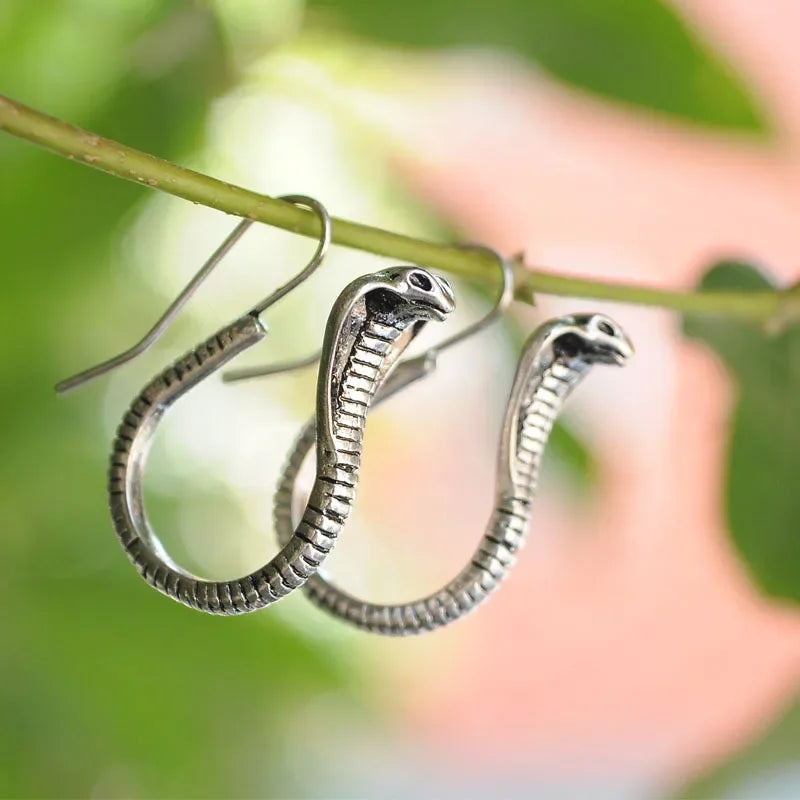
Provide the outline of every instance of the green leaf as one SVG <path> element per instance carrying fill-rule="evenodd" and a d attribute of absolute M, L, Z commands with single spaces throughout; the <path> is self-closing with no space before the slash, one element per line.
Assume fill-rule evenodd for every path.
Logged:
<path fill-rule="evenodd" d="M 730 797 L 745 799 L 792 797 L 800 796 L 800 693 L 798 693 L 775 722 L 755 740 L 724 762 L 696 778 L 676 795 L 683 800 Z"/>
<path fill-rule="evenodd" d="M 789 329 L 777 336 L 770 336 L 754 324 L 710 317 L 688 318 L 683 326 L 687 335 L 704 341 L 720 356 L 738 385 L 738 400 L 732 421 L 726 487 L 726 505 L 731 536 L 751 575 L 762 590 L 771 596 L 800 603 L 800 493 L 797 482 L 800 471 L 800 328 Z M 772 288 L 772 283 L 753 267 L 743 263 L 725 262 L 713 267 L 702 280 L 701 289 L 755 291 Z"/>
<path fill-rule="evenodd" d="M 315 18 L 339 23 L 359 35 L 396 44 L 432 48 L 451 46 L 490 46 L 531 59 L 558 79 L 601 95 L 712 126 L 760 131 L 766 127 L 754 102 L 730 69 L 686 27 L 669 6 L 658 0 L 519 0 L 427 0 L 423 3 L 400 3 L 393 0 L 308 0 Z"/>
<path fill-rule="evenodd" d="M 0 398 L 0 505 L 3 509 L 1 604 L 4 609 L 0 658 L 0 797 L 245 797 L 286 795 L 283 767 L 286 729 L 273 721 L 291 719 L 314 698 L 344 696 L 349 709 L 359 709 L 359 687 L 348 690 L 353 673 L 340 664 L 334 642 L 321 647 L 278 614 L 219 623 L 170 603 L 139 584 L 110 530 L 104 492 L 107 457 L 103 386 L 88 387 L 79 397 L 57 398 L 52 387 L 59 377 L 134 339 L 159 310 L 144 290 L 126 294 L 118 279 L 124 267 L 125 221 L 148 196 L 146 188 L 108 177 L 0 133 L 0 238 L 4 268 L 0 308 L 0 357 L 7 375 Z M 67 110 L 70 121 L 167 158 L 182 160 L 201 143 L 209 106 L 227 80 L 229 59 L 207 8 L 193 0 L 69 0 L 0 0 L 0 83 L 11 96 L 58 114 Z M 87 353 L 85 331 L 91 331 L 100 344 Z"/>
<path fill-rule="evenodd" d="M 598 467 L 594 456 L 589 447 L 564 420 L 560 420 L 554 425 L 548 445 L 548 454 L 555 462 L 569 483 L 570 488 L 574 490 L 577 496 L 592 499 L 598 478 Z"/>

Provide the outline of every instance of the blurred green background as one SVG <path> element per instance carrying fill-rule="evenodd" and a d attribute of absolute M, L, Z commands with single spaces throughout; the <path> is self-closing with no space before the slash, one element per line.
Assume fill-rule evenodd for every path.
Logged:
<path fill-rule="evenodd" d="M 216 214 L 108 177 L 3 135 L 0 139 L 0 249 L 4 261 L 0 316 L 3 373 L 0 502 L 3 511 L 0 676 L 0 794 L 9 797 L 328 797 L 394 793 L 376 777 L 359 784 L 358 769 L 337 762 L 347 742 L 393 741 L 398 735 L 361 637 L 329 627 L 295 601 L 290 612 L 270 612 L 241 619 L 205 619 L 142 588 L 111 534 L 104 497 L 107 441 L 121 411 L 147 375 L 243 308 L 302 262 L 311 246 L 281 233 L 259 232 L 238 274 L 234 266 L 176 327 L 163 347 L 121 375 L 60 400 L 51 389 L 56 380 L 124 348 L 137 338 L 231 224 Z M 451 236 L 450 224 L 397 178 L 389 146 L 327 90 L 379 80 L 359 69 L 405 49 L 412 60 L 422 51 L 462 47 L 501 52 L 607 103 L 633 106 L 717 133 L 767 141 L 773 134 L 758 101 L 726 64 L 689 31 L 670 7 L 653 1 L 521 0 L 450 2 L 191 0 L 1 0 L 0 5 L 0 92 L 112 139 L 272 194 L 315 191 L 342 216 L 424 236 Z M 311 375 L 251 389 L 209 388 L 157 448 L 148 498 L 160 528 L 197 531 L 197 546 L 165 536 L 179 556 L 224 572 L 273 545 L 262 541 L 274 471 L 310 406 Z M 796 330 L 769 337 L 751 326 L 688 319 L 685 333 L 717 350 L 739 385 L 727 480 L 731 535 L 757 587 L 783 602 L 800 602 L 800 500 L 792 485 L 800 469 L 800 335 Z M 304 287 L 270 316 L 274 354 L 301 355 L 313 349 L 325 313 L 303 314 L 309 302 L 324 310 L 347 279 L 376 267 L 372 257 L 339 254 L 311 297 Z M 799 764 L 796 707 L 757 742 L 682 795 L 730 797 L 754 775 Z M 200 424 L 210 401 L 222 403 L 235 391 L 238 412 L 269 417 L 247 448 L 252 465 L 262 444 L 271 450 L 262 481 L 241 476 L 225 427 L 192 450 L 192 424 Z M 552 458 L 576 498 L 592 493 L 597 469 L 589 444 L 569 424 L 559 429 Z M 768 280 L 747 265 L 730 263 L 712 269 L 704 285 L 749 290 Z M 495 339 L 507 375 L 524 328 L 513 321 Z M 241 142 L 255 102 L 275 126 Z M 333 741 L 324 722 L 345 718 Z M 498 415 L 504 399 L 499 391 L 489 402 Z M 479 308 L 483 299 L 468 293 L 468 308 Z M 203 461 L 206 447 L 226 455 Z M 326 131 L 321 140 L 307 133 L 317 125 Z M 252 162 L 263 145 L 265 162 Z"/>

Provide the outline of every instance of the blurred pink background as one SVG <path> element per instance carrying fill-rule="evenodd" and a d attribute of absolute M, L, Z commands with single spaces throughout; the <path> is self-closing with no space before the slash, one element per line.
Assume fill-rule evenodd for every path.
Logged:
<path fill-rule="evenodd" d="M 680 315 L 657 309 L 548 297 L 513 310 L 518 331 L 531 331 L 546 315 L 605 310 L 629 332 L 638 354 L 626 368 L 597 367 L 571 400 L 564 419 L 598 461 L 598 484 L 587 498 L 550 452 L 527 545 L 509 581 L 476 614 L 434 634 L 400 640 L 361 634 L 324 616 L 299 593 L 249 621 L 202 619 L 148 590 L 129 567 L 109 529 L 104 488 L 107 444 L 134 391 L 164 365 L 292 275 L 313 247 L 307 239 L 258 225 L 156 350 L 74 398 L 51 397 L 53 382 L 132 343 L 226 235 L 234 221 L 220 212 L 140 187 L 125 202 L 118 182 L 4 138 L 12 223 L 2 226 L 14 279 L 5 291 L 8 352 L 16 361 L 5 486 L 14 486 L 8 529 L 10 592 L 22 601 L 6 623 L 0 667 L 12 665 L 0 692 L 10 756 L 0 769 L 33 795 L 219 796 L 637 798 L 663 795 L 756 737 L 800 688 L 800 612 L 760 597 L 728 540 L 723 498 L 727 439 L 736 390 L 712 352 L 682 336 Z M 676 2 L 676 10 L 740 76 L 768 121 L 769 138 L 701 127 L 569 89 L 505 52 L 468 47 L 413 51 L 355 35 L 298 0 L 39 4 L 0 3 L 0 30 L 14 46 L 0 52 L 20 100 L 138 146 L 167 156 L 224 180 L 272 195 L 298 191 L 317 196 L 338 216 L 438 240 L 452 236 L 486 243 L 552 272 L 671 288 L 690 288 L 718 257 L 740 257 L 762 264 L 786 284 L 800 279 L 800 1 Z M 404 601 L 437 588 L 471 556 L 491 508 L 497 439 L 518 349 L 508 326 L 496 325 L 441 356 L 438 373 L 371 412 L 356 512 L 327 566 L 345 588 L 375 601 Z M 148 469 L 148 502 L 168 550 L 200 574 L 227 576 L 255 569 L 277 551 L 271 528 L 272 493 L 284 455 L 314 405 L 314 371 L 233 388 L 211 379 L 190 393 L 160 429 Z M 242 362 L 274 364 L 318 348 L 327 310 L 347 281 L 387 264 L 372 255 L 336 246 L 313 279 L 268 312 L 270 338 Z M 196 142 L 162 152 L 181 126 L 160 115 L 178 103 Z M 484 308 L 458 281 L 455 330 Z M 431 324 L 415 348 L 452 333 Z M 37 589 L 54 574 L 64 603 Z M 225 88 L 205 87 L 200 61 Z M 235 64 L 229 84 L 218 74 L 229 56 Z M 51 213 L 53 244 L 38 233 Z M 443 231 L 420 197 L 452 227 Z"/>
<path fill-rule="evenodd" d="M 439 758 L 468 759 L 475 769 L 539 764 L 556 772 L 578 762 L 601 773 L 634 772 L 659 784 L 685 776 L 729 752 L 776 713 L 800 680 L 800 613 L 760 600 L 728 544 L 722 512 L 726 424 L 734 397 L 722 367 L 710 353 L 681 339 L 678 316 L 654 310 L 608 307 L 638 345 L 636 363 L 619 374 L 591 377 L 577 402 L 602 466 L 603 486 L 589 515 L 544 491 L 537 504 L 528 551 L 502 591 L 475 617 L 437 636 L 382 646 L 381 669 L 392 671 L 397 705 L 412 734 Z M 691 287 L 713 258 L 730 256 L 756 259 L 787 283 L 798 279 L 800 190 L 800 47 L 800 5 L 794 2 L 679 2 L 681 13 L 742 72 L 778 134 L 769 144 L 727 138 L 607 104 L 499 64 L 441 60 L 424 94 L 395 96 L 383 106 L 385 127 L 403 143 L 402 173 L 455 226 L 509 254 L 524 248 L 528 263 L 571 274 L 673 287 Z M 473 483 L 491 478 L 464 469 L 464 526 L 476 527 L 481 517 Z M 564 312 L 601 304 L 547 299 L 539 312 Z M 478 395 L 457 412 L 478 420 L 485 411 Z M 436 464 L 421 475 L 420 485 L 436 477 Z M 432 524 L 420 521 L 419 546 Z M 366 502 L 381 504 L 379 487 Z"/>

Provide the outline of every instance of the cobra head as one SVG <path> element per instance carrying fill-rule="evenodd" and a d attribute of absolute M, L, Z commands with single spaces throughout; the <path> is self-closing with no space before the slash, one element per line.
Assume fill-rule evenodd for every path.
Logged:
<path fill-rule="evenodd" d="M 578 358 L 588 363 L 623 365 L 634 355 L 634 349 L 632 343 L 621 327 L 607 316 L 600 314 L 574 314 L 562 317 L 555 321 L 548 337 L 551 341 L 554 349 L 559 355 Z"/>
<path fill-rule="evenodd" d="M 455 300 L 453 291 L 448 281 L 422 268 L 402 266 L 386 269 L 372 276 L 380 287 L 376 293 L 379 302 L 396 314 L 407 315 L 416 320 L 429 320 L 444 321 L 455 308 Z"/>

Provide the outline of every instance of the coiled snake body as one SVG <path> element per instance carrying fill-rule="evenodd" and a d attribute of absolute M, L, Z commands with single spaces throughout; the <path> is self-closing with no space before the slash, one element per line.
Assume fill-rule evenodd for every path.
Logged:
<path fill-rule="evenodd" d="M 307 595 L 320 608 L 361 629 L 389 635 L 408 635 L 431 630 L 454 621 L 475 609 L 502 582 L 515 562 L 517 553 L 524 543 L 545 446 L 563 404 L 594 363 L 624 363 L 633 352 L 629 340 L 614 322 L 600 315 L 578 315 L 556 319 L 540 327 L 525 344 L 508 403 L 499 450 L 498 473 L 495 505 L 481 541 L 470 561 L 446 586 L 426 597 L 413 602 L 396 604 L 375 604 L 350 596 L 319 572 L 309 578 L 304 588 Z M 292 530 L 292 510 L 295 484 L 302 464 L 315 441 L 315 426 L 313 422 L 305 427 L 289 456 L 275 497 L 274 518 L 279 542 L 287 542 Z M 406 380 L 400 371 L 381 389 L 378 400 L 385 399 L 422 374 L 418 372 Z"/>
<path fill-rule="evenodd" d="M 361 457 L 361 435 L 370 403 L 402 353 L 427 320 L 443 320 L 454 308 L 453 292 L 445 281 L 419 268 L 396 268 L 360 278 L 349 285 L 338 298 L 328 319 L 318 381 L 316 424 L 321 433 L 317 443 L 317 475 L 297 530 L 290 531 L 279 554 L 254 573 L 233 580 L 213 581 L 196 577 L 172 562 L 147 520 L 143 499 L 142 476 L 153 433 L 167 409 L 188 390 L 266 335 L 266 329 L 254 314 L 240 318 L 163 371 L 142 390 L 124 417 L 113 445 L 109 481 L 109 501 L 115 531 L 128 556 L 146 582 L 164 594 L 188 606 L 212 614 L 242 614 L 262 608 L 301 586 L 326 558 L 350 512 L 356 489 Z"/>

